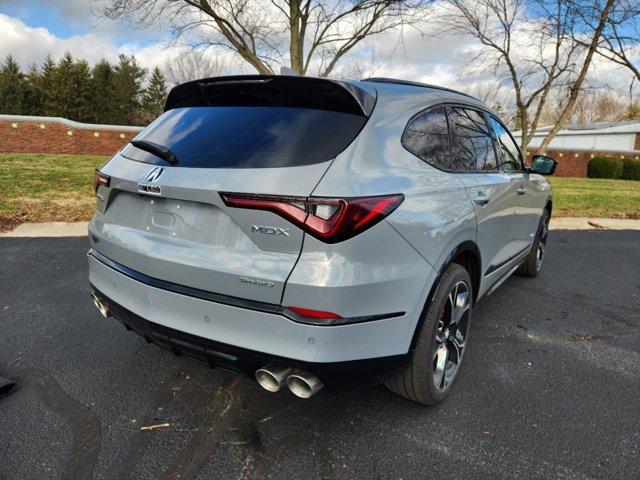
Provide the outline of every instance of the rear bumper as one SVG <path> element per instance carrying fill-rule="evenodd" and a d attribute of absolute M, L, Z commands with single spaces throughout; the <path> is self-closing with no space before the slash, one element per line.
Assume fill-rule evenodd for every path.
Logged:
<path fill-rule="evenodd" d="M 329 389 L 334 392 L 380 384 L 400 375 L 408 365 L 409 354 L 340 362 L 307 362 L 251 350 L 219 342 L 180 331 L 147 320 L 135 314 L 105 295 L 92 284 L 92 292 L 109 311 L 111 315 L 121 322 L 128 330 L 132 330 L 143 337 L 147 341 L 172 352 L 204 363 L 213 368 L 218 368 L 246 375 L 253 378 L 256 370 L 271 363 L 294 367 L 312 373 L 322 380 Z"/>
<path fill-rule="evenodd" d="M 275 311 L 267 311 L 226 304 L 165 289 L 160 285 L 150 285 L 110 266 L 93 255 L 88 255 L 91 288 L 117 319 L 150 341 L 178 353 L 218 366 L 253 376 L 255 370 L 269 363 L 278 363 L 299 368 L 315 374 L 333 391 L 376 384 L 395 377 L 401 373 L 408 363 L 410 347 L 405 340 L 407 315 L 344 325 L 322 326 L 299 323 Z"/>

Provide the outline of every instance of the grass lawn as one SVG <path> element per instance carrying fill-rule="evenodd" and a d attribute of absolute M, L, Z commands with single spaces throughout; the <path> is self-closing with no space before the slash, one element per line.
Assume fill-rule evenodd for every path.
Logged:
<path fill-rule="evenodd" d="M 553 216 L 619 218 L 640 219 L 640 181 L 552 177 L 550 177 L 550 182 L 553 186 L 554 196 Z"/>
<path fill-rule="evenodd" d="M 106 161 L 107 157 L 39 154 L 0 154 L 0 231 L 9 229 L 20 223 L 46 221 L 80 221 L 89 219 L 95 205 L 92 183 L 93 171 Z M 640 181 L 586 179 L 550 177 L 554 190 L 554 216 L 577 216 L 624 218 L 640 218 Z"/>
<path fill-rule="evenodd" d="M 93 190 L 93 171 L 105 162 L 108 157 L 65 155 L 0 153 L 0 231 L 10 229 L 20 223 L 46 221 L 73 221 L 88 220 L 95 206 Z"/>

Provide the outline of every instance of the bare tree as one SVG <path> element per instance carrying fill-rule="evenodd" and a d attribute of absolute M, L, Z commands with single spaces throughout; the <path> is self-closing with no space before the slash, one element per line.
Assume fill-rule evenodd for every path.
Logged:
<path fill-rule="evenodd" d="M 375 76 L 377 71 L 384 66 L 384 60 L 377 58 L 375 51 L 371 51 L 367 56 L 362 55 L 346 60 L 333 70 L 332 77 L 344 79 L 362 79 Z"/>
<path fill-rule="evenodd" d="M 592 62 L 593 57 L 602 40 L 602 35 L 617 0 L 589 0 L 582 2 L 575 2 L 573 6 L 580 18 L 579 27 L 573 32 L 575 37 L 587 37 L 591 39 L 585 48 L 584 57 L 581 67 L 571 84 L 566 102 L 553 126 L 542 141 L 539 150 L 544 151 L 558 132 L 566 123 L 570 117 Z"/>
<path fill-rule="evenodd" d="M 625 120 L 628 116 L 628 104 L 622 96 L 616 90 L 596 88 L 584 88 L 575 105 L 571 122 L 583 125 L 596 122 L 608 122 Z M 547 114 L 553 123 L 558 112 L 548 112 Z"/>
<path fill-rule="evenodd" d="M 165 62 L 163 69 L 169 82 L 174 85 L 202 78 L 213 77 L 229 71 L 230 65 L 221 55 L 208 55 L 206 50 L 195 50 L 189 49 L 176 55 Z"/>
<path fill-rule="evenodd" d="M 620 0 L 615 3 L 607 20 L 602 35 L 603 41 L 598 45 L 597 53 L 609 60 L 617 64 L 629 69 L 636 79 L 640 80 L 640 66 L 634 62 L 632 50 L 640 44 L 640 5 L 637 0 Z"/>
<path fill-rule="evenodd" d="M 515 124 L 522 130 L 521 147 L 525 150 L 537 128 L 546 102 L 553 88 L 574 68 L 576 53 L 575 43 L 569 41 L 573 12 L 565 0 L 444 0 L 445 8 L 437 17 L 438 30 L 468 34 L 479 41 L 481 49 L 469 63 L 468 69 L 478 74 L 490 73 L 498 78 L 499 87 L 506 83 L 512 88 L 515 99 Z M 535 8 L 535 17 L 529 10 Z"/>
<path fill-rule="evenodd" d="M 321 76 L 328 76 L 344 56 L 365 39 L 388 30 L 418 24 L 420 19 L 419 7 L 432 0 L 106 0 L 106 4 L 100 9 L 101 14 L 111 19 L 125 19 L 140 27 L 145 27 L 168 21 L 175 37 L 189 37 L 191 45 L 200 47 L 219 46 L 230 49 L 262 74 L 270 74 L 276 71 L 278 65 L 288 62 L 293 70 L 304 75 L 312 68 Z"/>

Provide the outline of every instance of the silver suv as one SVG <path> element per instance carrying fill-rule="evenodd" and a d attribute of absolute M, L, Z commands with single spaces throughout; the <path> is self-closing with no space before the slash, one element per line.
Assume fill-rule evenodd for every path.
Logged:
<path fill-rule="evenodd" d="M 235 76 L 201 80 L 179 85 L 170 92 L 164 113 L 95 173 L 97 209 L 90 223 L 89 276 L 95 304 L 104 316 L 112 316 L 154 344 L 182 355 L 253 377 L 270 392 L 287 386 L 298 397 L 309 398 L 325 385 L 333 391 L 384 383 L 394 392 L 420 403 L 434 404 L 444 399 L 452 388 L 464 356 L 475 304 L 517 270 L 532 277 L 541 270 L 552 203 L 549 184 L 540 175 L 554 173 L 555 160 L 537 155 L 529 168 L 506 126 L 483 103 L 467 95 L 444 88 L 382 78 L 351 82 L 288 76 Z"/>

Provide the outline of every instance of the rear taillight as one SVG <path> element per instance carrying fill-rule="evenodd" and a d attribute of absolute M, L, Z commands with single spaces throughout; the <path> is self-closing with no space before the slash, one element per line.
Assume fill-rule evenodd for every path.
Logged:
<path fill-rule="evenodd" d="M 108 187 L 109 187 L 110 181 L 110 177 L 106 175 L 103 174 L 97 170 L 95 170 L 94 175 L 93 184 L 94 182 L 94 190 L 97 194 L 98 187 L 102 185 Z"/>
<path fill-rule="evenodd" d="M 400 194 L 370 197 L 348 198 L 295 197 L 228 193 L 220 193 L 221 197 L 226 205 L 230 207 L 265 210 L 275 213 L 285 218 L 316 238 L 326 243 L 336 243 L 352 237 L 362 232 L 376 224 L 390 214 L 402 203 L 404 196 Z"/>

